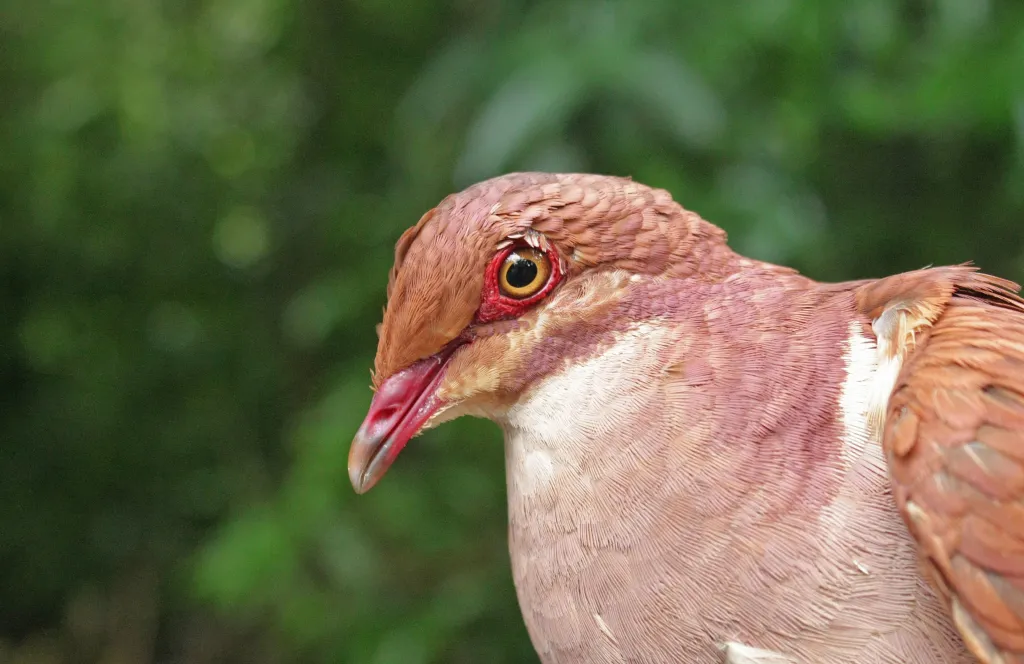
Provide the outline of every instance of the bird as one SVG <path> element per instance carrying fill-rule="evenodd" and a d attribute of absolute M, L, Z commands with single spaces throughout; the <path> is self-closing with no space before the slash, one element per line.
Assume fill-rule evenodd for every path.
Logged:
<path fill-rule="evenodd" d="M 347 471 L 357 494 L 378 483 L 411 437 L 465 414 L 497 422 L 504 435 L 510 561 L 516 595 L 532 645 L 544 664 L 616 663 L 1007 664 L 1024 662 L 1024 306 L 1017 284 L 965 264 L 924 268 L 877 279 L 823 284 L 786 267 L 741 256 L 730 248 L 724 231 L 676 202 L 669 192 L 618 176 L 535 172 L 503 174 L 448 196 L 399 237 L 374 361 L 371 405 L 351 444 Z"/>

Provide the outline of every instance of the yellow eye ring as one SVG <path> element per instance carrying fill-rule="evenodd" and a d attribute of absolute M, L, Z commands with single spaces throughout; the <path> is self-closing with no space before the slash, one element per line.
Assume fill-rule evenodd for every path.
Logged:
<path fill-rule="evenodd" d="M 551 265 L 547 256 L 542 252 L 529 247 L 524 247 L 511 251 L 503 262 L 498 273 L 498 284 L 502 294 L 515 299 L 524 299 L 533 296 L 544 288 L 551 274 Z"/>

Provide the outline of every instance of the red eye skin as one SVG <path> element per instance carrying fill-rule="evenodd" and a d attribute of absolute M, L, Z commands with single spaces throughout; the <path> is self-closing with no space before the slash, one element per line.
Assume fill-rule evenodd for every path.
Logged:
<path fill-rule="evenodd" d="M 546 283 L 537 293 L 526 298 L 518 299 L 507 296 L 501 291 L 498 281 L 499 272 L 506 258 L 512 253 L 530 245 L 523 243 L 511 246 L 499 252 L 489 264 L 485 273 L 481 304 L 477 312 L 474 324 L 483 324 L 516 318 L 544 298 L 556 287 L 563 277 L 562 264 L 559 256 L 552 246 L 543 251 L 550 263 L 550 274 Z"/>

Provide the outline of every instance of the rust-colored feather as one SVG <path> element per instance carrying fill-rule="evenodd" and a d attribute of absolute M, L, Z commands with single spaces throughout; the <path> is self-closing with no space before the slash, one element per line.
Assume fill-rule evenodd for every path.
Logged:
<path fill-rule="evenodd" d="M 1014 294 L 1017 285 L 962 267 L 917 272 L 877 282 L 861 290 L 861 305 L 878 315 L 894 301 L 906 301 L 905 295 L 922 304 L 921 312 L 928 321 L 916 342 L 918 350 L 909 356 L 889 404 L 883 445 L 889 460 L 896 502 L 918 544 L 931 580 L 950 602 L 953 618 L 971 651 L 985 664 L 1024 662 L 1024 403 L 1024 302 Z"/>

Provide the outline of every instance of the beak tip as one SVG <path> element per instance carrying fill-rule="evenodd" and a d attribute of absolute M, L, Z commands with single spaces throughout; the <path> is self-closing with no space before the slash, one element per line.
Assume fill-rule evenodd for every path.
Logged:
<path fill-rule="evenodd" d="M 362 426 L 352 441 L 349 454 L 347 467 L 350 481 L 356 494 L 362 495 L 369 491 L 378 481 L 386 469 L 386 465 L 382 467 L 379 456 L 382 451 L 381 439 L 367 434 Z"/>
<path fill-rule="evenodd" d="M 355 493 L 361 495 L 365 493 L 368 489 L 364 484 L 361 471 L 357 468 L 349 467 L 349 477 Z"/>
<path fill-rule="evenodd" d="M 367 472 L 369 461 L 366 457 L 363 441 L 358 435 L 352 442 L 348 462 L 348 472 L 349 478 L 355 493 L 362 494 L 369 490 L 372 483 L 368 482 Z"/>

